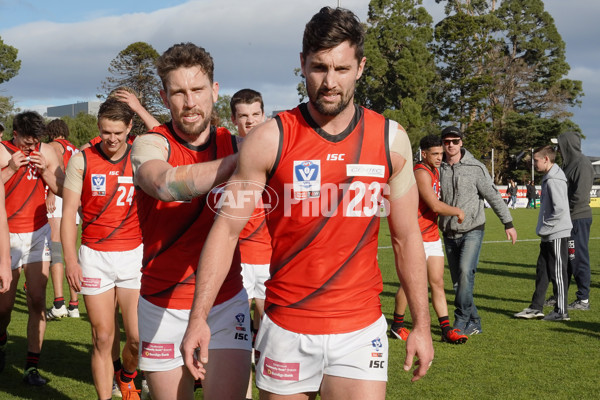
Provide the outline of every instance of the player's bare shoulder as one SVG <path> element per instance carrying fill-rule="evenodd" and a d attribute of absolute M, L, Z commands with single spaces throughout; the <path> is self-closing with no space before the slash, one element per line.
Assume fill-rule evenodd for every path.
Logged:
<path fill-rule="evenodd" d="M 240 148 L 240 161 L 248 160 L 252 160 L 253 163 L 257 163 L 268 170 L 274 165 L 277 156 L 279 145 L 279 128 L 275 119 L 270 119 L 255 127 L 251 131 L 244 139 L 243 144 Z"/>

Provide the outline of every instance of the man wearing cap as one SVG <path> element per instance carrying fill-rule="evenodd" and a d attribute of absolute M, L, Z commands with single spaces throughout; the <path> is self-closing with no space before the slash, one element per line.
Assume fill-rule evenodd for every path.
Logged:
<path fill-rule="evenodd" d="M 455 217 L 439 215 L 439 226 L 443 234 L 447 258 L 455 291 L 455 317 L 454 326 L 468 335 L 482 333 L 481 320 L 474 303 L 473 292 L 475 276 L 484 233 L 485 221 L 484 200 L 488 202 L 505 227 L 507 238 L 514 244 L 517 239 L 517 233 L 512 223 L 512 217 L 505 202 L 493 182 L 486 167 L 462 146 L 463 133 L 457 127 L 449 126 L 441 132 L 444 152 L 444 156 L 440 169 L 441 199 L 444 203 L 464 210 L 465 220 L 460 225 Z"/>

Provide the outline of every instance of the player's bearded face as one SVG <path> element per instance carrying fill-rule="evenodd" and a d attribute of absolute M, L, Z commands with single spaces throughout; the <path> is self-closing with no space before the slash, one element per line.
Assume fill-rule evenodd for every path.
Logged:
<path fill-rule="evenodd" d="M 200 67 L 182 67 L 169 72 L 166 87 L 167 91 L 161 91 L 161 95 L 165 103 L 171 112 L 172 120 L 176 130 L 189 138 L 195 139 L 199 136 L 209 127 L 215 102 L 218 95 L 218 84 L 211 82 L 209 78 Z"/>
<path fill-rule="evenodd" d="M 210 123 L 212 112 L 214 106 L 211 102 L 206 109 L 202 110 L 197 108 L 190 110 L 182 110 L 176 118 L 173 114 L 173 122 L 178 130 L 191 137 L 197 137 L 206 130 Z M 189 120 L 188 116 L 193 116 L 192 121 Z"/>
<path fill-rule="evenodd" d="M 309 100 L 311 104 L 320 114 L 328 116 L 335 116 L 341 113 L 352 103 L 357 79 L 361 76 L 364 66 L 365 59 L 357 60 L 355 48 L 346 41 L 332 48 L 309 53 L 305 56 L 301 55 L 302 70 L 306 80 L 306 87 Z"/>
<path fill-rule="evenodd" d="M 352 102 L 355 88 L 353 84 L 351 89 L 347 90 L 337 89 L 331 89 L 320 87 L 315 88 L 310 86 L 309 81 L 307 81 L 307 91 L 309 100 L 319 113 L 329 116 L 334 116 L 340 113 Z"/>

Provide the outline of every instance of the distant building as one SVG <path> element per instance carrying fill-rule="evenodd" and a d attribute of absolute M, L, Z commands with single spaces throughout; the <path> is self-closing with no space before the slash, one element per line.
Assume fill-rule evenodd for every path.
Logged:
<path fill-rule="evenodd" d="M 67 116 L 74 118 L 81 112 L 92 115 L 97 116 L 101 102 L 97 101 L 91 101 L 87 102 L 81 102 L 77 103 L 58 106 L 50 107 L 47 108 L 47 118 L 58 118 L 62 117 Z"/>

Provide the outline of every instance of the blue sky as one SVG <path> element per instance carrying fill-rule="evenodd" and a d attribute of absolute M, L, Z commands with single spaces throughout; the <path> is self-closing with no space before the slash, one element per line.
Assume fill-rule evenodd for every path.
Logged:
<path fill-rule="evenodd" d="M 315 1 L 247 0 L 210 0 L 188 1 L 181 0 L 105 1 L 60 0 L 56 1 L 0 0 L 0 36 L 4 42 L 18 48 L 22 65 L 18 76 L 0 86 L 0 95 L 13 97 L 19 107 L 45 112 L 45 107 L 95 99 L 102 81 L 106 78 L 110 61 L 126 46 L 136 41 L 148 41 L 160 54 L 175 42 L 190 41 L 205 47 L 215 58 L 215 78 L 220 84 L 222 94 L 231 94 L 242 87 L 251 87 L 264 93 L 266 112 L 293 107 L 298 101 L 295 87 L 299 81 L 292 71 L 299 65 L 299 53 L 304 25 L 322 5 L 337 6 L 337 0 Z M 567 45 L 567 60 L 571 67 L 569 78 L 583 81 L 585 95 L 582 107 L 571 110 L 575 113 L 573 120 L 579 124 L 587 138 L 583 143 L 584 154 L 600 157 L 600 136 L 596 131 L 598 110 L 600 106 L 600 26 L 600 0 L 545 0 L 545 7 L 554 18 L 557 27 Z M 364 22 L 367 12 L 368 0 L 342 0 L 340 5 L 353 10 Z M 434 0 L 424 0 L 424 5 L 436 21 L 443 17 L 443 4 L 436 4 Z"/>

